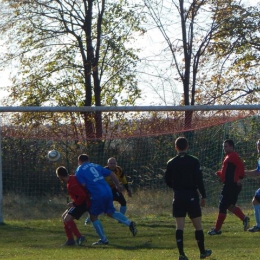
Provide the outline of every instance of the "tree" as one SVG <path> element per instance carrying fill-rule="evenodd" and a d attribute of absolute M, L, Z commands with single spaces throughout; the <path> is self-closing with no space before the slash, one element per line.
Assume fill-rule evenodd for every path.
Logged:
<path fill-rule="evenodd" d="M 220 0 L 214 1 L 200 0 L 184 1 L 186 0 L 153 1 L 143 0 L 150 18 L 150 22 L 155 26 L 162 36 L 164 40 L 162 47 L 159 51 L 165 53 L 165 58 L 163 62 L 168 61 L 166 67 L 171 67 L 173 72 L 170 76 L 182 87 L 183 97 L 179 103 L 184 105 L 227 104 L 228 99 L 230 104 L 244 103 L 246 95 L 250 101 L 259 92 L 259 88 L 250 88 L 250 91 L 246 92 L 241 88 L 237 88 L 237 84 L 242 82 L 242 80 L 250 80 L 252 85 L 256 84 L 259 81 L 244 73 L 235 73 L 235 69 L 230 61 L 230 57 L 235 57 L 239 48 L 235 41 L 230 41 L 230 38 L 226 38 L 226 27 L 233 18 L 232 29 L 237 28 L 237 31 L 244 29 L 238 26 L 242 23 L 246 23 L 245 16 L 238 16 L 238 11 L 241 6 L 240 1 L 232 1 Z M 217 41 L 220 43 L 224 41 L 229 42 L 229 52 L 219 56 L 220 44 L 218 44 L 219 48 L 217 48 Z M 190 111 L 186 111 L 185 116 L 185 124 L 187 128 L 191 127 L 193 113 Z M 248 53 L 252 47 L 244 45 L 245 48 L 249 48 Z M 250 69 L 256 73 L 256 71 L 251 65 Z M 249 63 L 243 60 L 243 66 Z M 237 32 L 232 30 L 234 37 Z M 238 10 L 234 13 L 230 10 Z M 222 45 L 222 51 L 226 48 Z"/>
<path fill-rule="evenodd" d="M 37 106 L 47 105 L 92 106 L 127 104 L 133 104 L 140 95 L 140 90 L 137 86 L 135 67 L 138 61 L 137 50 L 129 47 L 135 33 L 143 31 L 140 25 L 142 18 L 135 9 L 124 0 L 115 3 L 103 0 L 99 1 L 87 0 L 57 0 L 53 1 L 47 0 L 3 1 L 2 6 L 3 17 L 1 27 L 5 34 L 6 43 L 9 47 L 5 60 L 0 66 L 7 66 L 7 61 L 15 62 L 18 67 L 18 73 L 12 76 L 12 85 L 9 103 L 15 104 Z M 85 130 L 87 138 L 98 138 L 102 136 L 102 115 L 100 111 L 93 114 L 89 113 L 84 114 Z M 24 118 L 28 122 L 42 122 L 51 116 L 41 117 L 34 115 L 25 115 L 19 118 L 20 123 Z"/>
<path fill-rule="evenodd" d="M 219 25 L 219 31 L 214 35 L 212 48 L 208 50 L 208 55 L 215 55 L 215 67 L 219 64 L 218 69 L 219 73 L 213 76 L 210 83 L 215 86 L 215 91 L 209 94 L 207 100 L 209 105 L 213 103 L 232 104 L 258 104 L 260 88 L 259 89 L 260 78 L 258 75 L 257 69 L 259 65 L 259 25 L 260 21 L 259 16 L 260 12 L 257 6 L 251 7 L 246 7 L 235 2 L 230 1 L 228 2 L 224 2 L 215 8 L 217 22 Z M 209 81 L 206 81 L 205 87 L 209 85 Z"/>

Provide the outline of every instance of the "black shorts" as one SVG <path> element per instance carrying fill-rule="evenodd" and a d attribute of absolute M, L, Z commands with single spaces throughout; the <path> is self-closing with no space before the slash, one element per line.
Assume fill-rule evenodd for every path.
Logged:
<path fill-rule="evenodd" d="M 87 210 L 88 212 L 88 208 L 85 202 L 79 206 L 73 207 L 71 207 L 67 209 L 67 213 L 73 217 L 73 218 L 78 220 Z"/>
<path fill-rule="evenodd" d="M 113 201 L 117 201 L 121 206 L 126 206 L 126 201 L 124 196 L 123 193 L 118 192 L 116 189 L 112 189 L 113 197 Z"/>
<path fill-rule="evenodd" d="M 197 191 L 184 190 L 182 191 L 175 191 L 174 195 L 173 206 L 173 217 L 186 217 L 187 213 L 190 219 L 201 217 L 202 213 L 201 212 L 200 201 L 199 196 Z"/>
<path fill-rule="evenodd" d="M 231 205 L 236 205 L 238 198 L 239 195 L 242 189 L 242 186 L 235 183 L 236 184 L 228 185 L 224 184 L 222 190 L 220 197 L 220 202 L 219 209 L 222 210 L 228 209 Z"/>

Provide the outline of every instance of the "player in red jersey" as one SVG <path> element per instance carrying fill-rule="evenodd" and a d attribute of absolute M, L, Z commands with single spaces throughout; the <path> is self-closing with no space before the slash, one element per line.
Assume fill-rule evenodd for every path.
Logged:
<path fill-rule="evenodd" d="M 74 175 L 69 175 L 68 170 L 63 166 L 61 166 L 56 169 L 56 174 L 59 179 L 63 182 L 67 184 L 67 189 L 72 201 L 67 204 L 69 208 L 62 214 L 62 218 L 64 225 L 65 233 L 66 231 L 67 240 L 64 245 L 69 246 L 76 245 L 74 244 L 80 245 L 84 242 L 85 238 L 79 231 L 73 219 L 78 219 L 89 209 L 90 205 L 90 200 L 89 196 L 86 191 L 79 183 Z M 74 234 L 76 237 L 76 242 L 74 241 Z"/>
<path fill-rule="evenodd" d="M 244 232 L 248 229 L 250 220 L 242 211 L 236 204 L 240 193 L 242 188 L 241 180 L 245 177 L 244 169 L 244 165 L 238 154 L 234 150 L 234 144 L 233 140 L 229 139 L 224 141 L 223 146 L 224 151 L 226 155 L 223 162 L 221 170 L 215 173 L 220 179 L 223 184 L 223 186 L 220 198 L 219 207 L 219 211 L 217 219 L 215 225 L 216 226 L 209 231 L 208 232 L 209 235 L 219 235 L 222 233 L 221 228 L 223 224 L 227 214 L 227 210 L 228 210 L 238 217 L 243 223 Z"/>

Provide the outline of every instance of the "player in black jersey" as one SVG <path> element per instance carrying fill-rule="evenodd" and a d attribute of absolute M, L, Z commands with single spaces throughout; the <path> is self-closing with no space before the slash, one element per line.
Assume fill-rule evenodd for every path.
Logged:
<path fill-rule="evenodd" d="M 184 137 L 180 137 L 175 140 L 175 148 L 178 154 L 167 162 L 167 167 L 165 173 L 165 181 L 168 186 L 173 189 L 174 193 L 173 206 L 173 216 L 176 220 L 176 234 L 175 232 L 176 241 L 179 252 L 179 260 L 188 260 L 188 259 L 184 252 L 183 241 L 183 233 L 185 222 L 186 213 L 191 220 L 195 229 L 195 237 L 200 253 L 200 259 L 204 259 L 211 255 L 212 251 L 209 249 L 205 249 L 204 242 L 204 233 L 202 228 L 201 219 L 202 214 L 201 211 L 201 206 L 204 207 L 205 205 L 206 194 L 204 186 L 202 173 L 200 167 L 200 163 L 198 159 L 191 155 L 187 154 L 188 146 L 188 140 Z"/>

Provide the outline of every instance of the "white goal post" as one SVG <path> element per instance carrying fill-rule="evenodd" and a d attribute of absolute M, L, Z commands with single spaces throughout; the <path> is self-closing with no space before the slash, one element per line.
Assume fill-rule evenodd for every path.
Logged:
<path fill-rule="evenodd" d="M 116 111 L 120 112 L 125 111 L 215 111 L 220 110 L 218 111 L 225 110 L 260 110 L 260 105 L 193 105 L 186 106 L 103 106 L 79 107 L 63 106 L 59 107 L 49 106 L 40 107 L 36 106 L 12 106 L 0 107 L 0 112 L 93 112 L 100 111 L 105 112 Z"/>
<path fill-rule="evenodd" d="M 3 180 L 2 175 L 3 177 L 2 170 L 2 144 L 1 146 L 2 142 L 2 121 L 0 116 L 0 224 L 4 223 L 3 222 L 3 206 L 2 208 L 3 202 Z"/>

